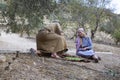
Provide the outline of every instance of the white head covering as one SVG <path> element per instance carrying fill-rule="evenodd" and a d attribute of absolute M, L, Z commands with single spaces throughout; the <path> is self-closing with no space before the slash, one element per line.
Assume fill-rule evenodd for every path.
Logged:
<path fill-rule="evenodd" d="M 78 31 L 79 32 L 84 32 L 84 29 L 83 28 L 79 28 Z"/>
<path fill-rule="evenodd" d="M 84 28 L 79 28 L 77 32 L 78 32 L 77 34 L 79 37 L 79 33 L 80 31 L 84 36 L 85 38 L 86 34 L 84 30 Z"/>

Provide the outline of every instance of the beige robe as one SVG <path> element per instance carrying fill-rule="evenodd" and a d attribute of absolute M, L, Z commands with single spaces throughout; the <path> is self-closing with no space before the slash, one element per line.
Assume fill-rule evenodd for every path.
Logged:
<path fill-rule="evenodd" d="M 63 50 L 67 49 L 66 40 L 65 39 L 61 34 L 61 28 L 59 24 L 57 23 L 52 23 L 48 25 L 47 25 L 44 30 L 39 31 L 36 37 L 37 46 L 37 50 L 40 50 L 41 52 L 50 53 L 58 52 Z"/>

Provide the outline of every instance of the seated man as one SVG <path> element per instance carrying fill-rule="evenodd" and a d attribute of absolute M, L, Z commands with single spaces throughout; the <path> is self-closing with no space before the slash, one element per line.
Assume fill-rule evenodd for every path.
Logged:
<path fill-rule="evenodd" d="M 86 35 L 83 28 L 79 28 L 77 32 L 76 45 L 76 55 L 87 58 L 91 58 L 95 60 L 95 62 L 98 62 L 100 59 L 100 57 L 97 57 L 95 54 L 95 53 L 92 48 L 92 42 L 90 38 L 86 36 Z"/>
<path fill-rule="evenodd" d="M 51 57 L 57 58 L 61 58 L 58 56 L 58 53 L 63 51 L 67 50 L 67 46 L 65 38 L 61 35 L 62 33 L 61 27 L 59 23 L 52 23 L 44 27 L 44 29 L 40 30 L 37 35 L 36 38 L 37 46 L 37 50 L 41 52 L 42 53 L 51 53 Z"/>

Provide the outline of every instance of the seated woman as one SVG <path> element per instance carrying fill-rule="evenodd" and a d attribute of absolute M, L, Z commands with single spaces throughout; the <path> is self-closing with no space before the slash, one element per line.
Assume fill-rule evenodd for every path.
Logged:
<path fill-rule="evenodd" d="M 62 32 L 61 27 L 59 23 L 52 23 L 48 24 L 48 25 L 43 28 L 45 29 L 40 30 L 37 35 L 36 38 L 37 46 L 37 50 L 41 52 L 42 53 L 51 53 L 51 57 L 58 58 L 60 58 L 58 55 L 59 52 L 62 52 L 67 50 L 67 46 L 66 41 L 64 37 L 63 35 L 62 37 Z"/>
<path fill-rule="evenodd" d="M 100 59 L 100 57 L 97 57 L 95 54 L 95 53 L 92 48 L 92 42 L 90 38 L 86 36 L 86 35 L 83 28 L 79 28 L 77 32 L 76 45 L 76 55 L 87 58 L 91 58 L 95 60 L 95 62 L 98 62 Z"/>

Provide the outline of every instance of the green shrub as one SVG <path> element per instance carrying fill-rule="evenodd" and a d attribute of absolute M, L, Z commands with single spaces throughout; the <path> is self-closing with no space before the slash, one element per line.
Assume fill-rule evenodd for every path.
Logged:
<path fill-rule="evenodd" d="M 115 30 L 112 35 L 115 40 L 116 44 L 117 45 L 120 41 L 120 29 L 115 29 Z"/>

